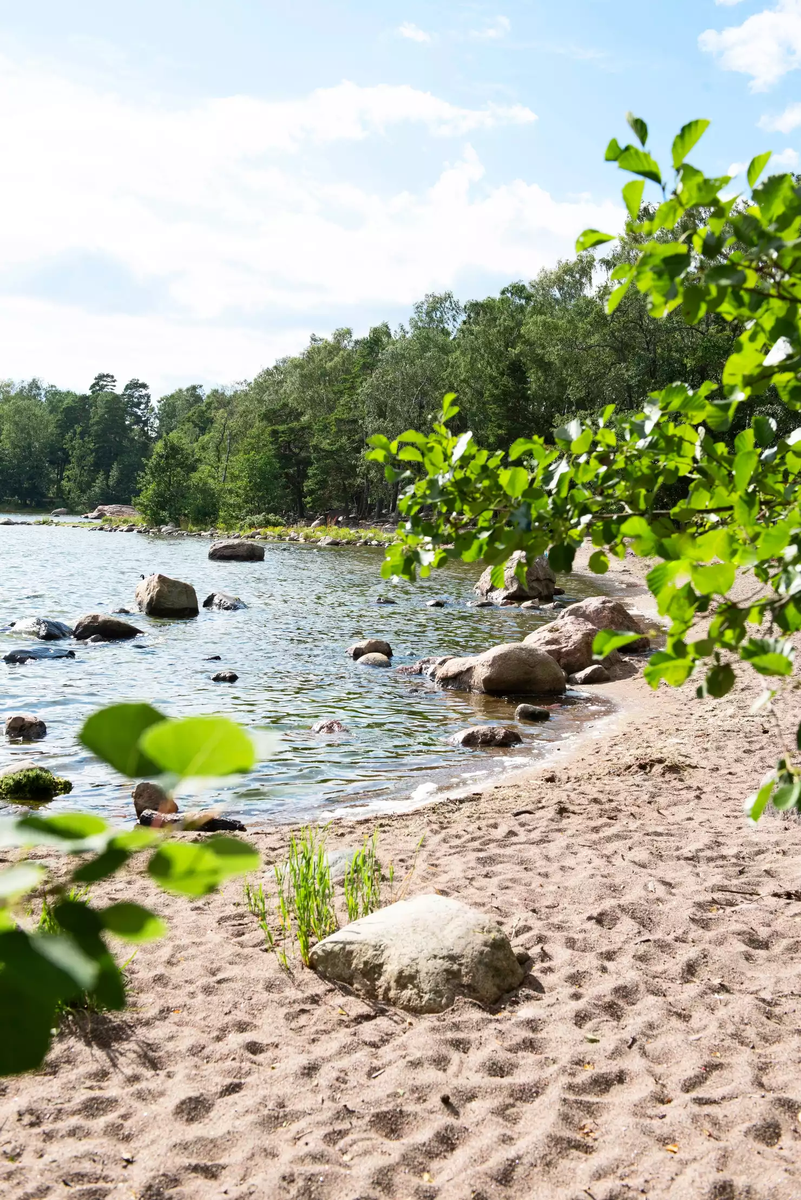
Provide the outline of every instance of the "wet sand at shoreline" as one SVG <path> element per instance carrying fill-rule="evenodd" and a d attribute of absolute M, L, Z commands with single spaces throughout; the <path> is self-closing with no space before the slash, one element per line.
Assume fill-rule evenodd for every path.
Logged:
<path fill-rule="evenodd" d="M 708 1200 L 793 1200 L 801 1194 L 801 821 L 769 814 L 754 829 L 744 819 L 741 802 L 773 764 L 779 743 L 774 721 L 750 710 L 762 687 L 743 671 L 734 692 L 720 701 L 695 699 L 693 686 L 652 692 L 640 677 L 597 689 L 620 706 L 572 749 L 556 750 L 545 764 L 474 795 L 391 817 L 331 826 L 330 845 L 354 845 L 378 827 L 381 858 L 401 876 L 415 863 L 407 894 L 440 891 L 490 913 L 531 959 L 524 984 L 490 1012 L 463 1000 L 442 1015 L 414 1016 L 364 1002 L 298 966 L 284 973 L 243 902 L 241 882 L 198 902 L 166 896 L 138 874 L 93 889 L 95 900 L 136 899 L 153 905 L 170 923 L 168 938 L 141 948 L 128 969 L 132 1005 L 126 1013 L 79 1017 L 64 1028 L 40 1073 L 0 1082 L 0 1190 L 14 1200 L 56 1196 L 188 1200 L 225 1197 L 300 1200 L 498 1200 L 506 1198 L 618 1200 L 639 1195 Z M 250 830 L 266 865 L 283 858 L 288 829 Z M 645 608 L 638 565 L 629 559 L 612 567 L 634 606 Z"/>

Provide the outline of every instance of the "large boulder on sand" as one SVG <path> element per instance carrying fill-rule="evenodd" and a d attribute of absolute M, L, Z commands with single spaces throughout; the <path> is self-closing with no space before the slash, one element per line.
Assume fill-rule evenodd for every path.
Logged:
<path fill-rule="evenodd" d="M 368 638 L 353 644 L 349 646 L 346 652 L 352 659 L 357 660 L 367 654 L 375 653 L 383 655 L 388 658 L 392 658 L 393 652 L 389 643 L 381 639 L 375 638 Z"/>
<path fill-rule="evenodd" d="M 104 640 L 124 640 L 133 638 L 142 633 L 139 629 L 115 617 L 98 614 L 90 614 L 80 618 L 74 627 L 73 635 L 76 640 L 87 640 L 94 637 L 98 637 Z"/>
<path fill-rule="evenodd" d="M 450 744 L 467 748 L 502 748 L 521 744 L 523 740 L 518 732 L 503 726 L 485 725 L 483 726 L 473 726 L 458 732 L 448 738 Z"/>
<path fill-rule="evenodd" d="M 419 1013 L 440 1012 L 450 1007 L 460 995 L 484 1005 L 493 1003 L 523 981 L 524 973 L 505 934 L 491 918 L 455 899 L 435 894 L 422 896 L 392 904 L 350 924 L 321 941 L 311 950 L 310 965 L 324 977 L 347 985 L 369 999 Z"/>
<path fill-rule="evenodd" d="M 217 561 L 264 561 L 264 547 L 250 540 L 240 539 L 242 540 L 227 540 L 212 543 L 209 549 L 208 558 Z"/>
<path fill-rule="evenodd" d="M 433 670 L 430 677 L 441 686 L 458 690 L 501 695 L 512 694 L 540 694 L 561 693 L 565 691 L 565 674 L 555 659 L 538 648 L 520 643 L 500 645 L 476 656 L 461 658 L 448 658 Z"/>
<path fill-rule="evenodd" d="M 196 592 L 192 585 L 155 572 L 140 581 L 135 590 L 135 600 L 139 610 L 149 616 L 162 617 L 185 618 L 197 616 L 199 610 Z"/>
<path fill-rule="evenodd" d="M 644 629 L 639 620 L 631 615 L 620 602 L 608 597 L 594 597 L 574 605 L 555 621 L 538 629 L 525 638 L 523 644 L 544 651 L 555 659 L 568 675 L 577 674 L 593 664 L 593 644 L 596 633 L 601 629 L 644 634 Z M 649 639 L 644 635 L 626 649 L 633 651 L 646 650 L 650 647 Z M 619 655 L 614 652 L 603 663 L 608 667 L 620 662 Z"/>
<path fill-rule="evenodd" d="M 556 581 L 555 576 L 546 558 L 542 555 L 526 568 L 526 584 L 521 583 L 515 574 L 518 564 L 525 563 L 526 555 L 524 551 L 516 551 L 505 564 L 503 588 L 494 588 L 491 578 L 492 566 L 486 569 L 473 589 L 484 599 L 500 605 L 505 601 L 552 600 Z"/>
<path fill-rule="evenodd" d="M 144 811 L 151 811 L 163 813 L 178 813 L 178 806 L 172 797 L 157 784 L 151 781 L 139 781 L 133 789 L 132 796 L 136 813 L 139 818 Z"/>

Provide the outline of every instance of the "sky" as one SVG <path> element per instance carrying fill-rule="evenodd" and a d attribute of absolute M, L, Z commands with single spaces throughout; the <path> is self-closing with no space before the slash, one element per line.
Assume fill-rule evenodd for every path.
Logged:
<path fill-rule="evenodd" d="M 628 140 L 625 113 L 631 109 L 649 123 L 651 150 L 664 159 L 675 131 L 688 120 L 703 116 L 714 123 L 692 160 L 712 173 L 739 172 L 755 153 L 772 148 L 780 170 L 797 166 L 801 144 L 801 0 L 502 0 L 498 3 L 396 0 L 141 0 L 125 5 L 104 0 L 0 0 L 0 378 L 32 378 L 83 391 L 99 371 L 145 379 L 157 396 L 189 383 L 226 386 L 252 377 L 280 356 L 299 352 L 311 336 L 347 326 L 358 336 L 385 319 L 395 327 L 427 292 L 451 290 L 462 300 L 491 294 L 512 280 L 528 278 L 572 253 L 576 235 L 588 225 L 614 232 L 622 223 L 621 185 L 628 177 L 602 159 L 608 139 Z"/>

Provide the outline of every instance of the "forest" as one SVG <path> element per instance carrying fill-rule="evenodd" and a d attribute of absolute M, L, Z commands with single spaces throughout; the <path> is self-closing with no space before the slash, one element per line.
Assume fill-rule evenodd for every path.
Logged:
<path fill-rule="evenodd" d="M 369 437 L 378 433 L 393 438 L 408 428 L 424 428 L 446 392 L 458 393 L 461 423 L 486 447 L 505 446 L 521 436 L 548 436 L 567 417 L 595 412 L 614 402 L 619 413 L 638 408 L 650 392 L 680 378 L 695 387 L 706 379 L 717 380 L 740 329 L 712 312 L 690 326 L 676 310 L 657 322 L 648 317 L 645 296 L 633 287 L 611 315 L 606 311 L 613 269 L 637 256 L 636 238 L 629 233 L 606 258 L 587 251 L 542 272 L 532 282 L 512 282 L 496 296 L 460 303 L 451 292 L 428 295 L 414 306 L 407 325 L 378 324 L 361 338 L 345 327 L 326 337 L 313 336 L 301 354 L 282 358 L 249 382 L 211 390 L 192 383 L 154 401 L 146 384 L 136 378 L 119 387 L 113 374 L 98 374 L 84 395 L 39 381 L 0 383 L 0 500 L 31 508 L 57 502 L 78 513 L 101 503 L 136 503 L 149 521 L 232 524 L 254 517 L 264 524 L 330 512 L 373 518 L 393 510 L 396 498 L 381 469 L 364 455 Z"/>

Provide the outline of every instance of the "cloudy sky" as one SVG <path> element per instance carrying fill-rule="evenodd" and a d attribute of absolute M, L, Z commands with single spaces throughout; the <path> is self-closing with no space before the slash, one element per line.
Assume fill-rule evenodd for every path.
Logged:
<path fill-rule="evenodd" d="M 157 395 L 185 382 L 232 383 L 301 348 L 310 334 L 348 325 L 358 334 L 385 318 L 395 325 L 427 291 L 453 289 L 461 299 L 485 294 L 569 255 L 576 234 L 587 225 L 614 228 L 620 223 L 620 174 L 602 159 L 608 138 L 625 136 L 624 113 L 631 108 L 649 121 L 656 151 L 664 152 L 678 126 L 699 115 L 714 122 L 695 160 L 718 173 L 769 147 L 786 167 L 796 166 L 801 139 L 801 0 L 535 0 L 495 4 L 381 0 L 139 0 L 125 5 L 101 0 L 0 0 L 0 162 L 3 175 L 0 235 L 0 377 L 43 379 L 83 390 L 98 371 L 145 378 Z"/>

